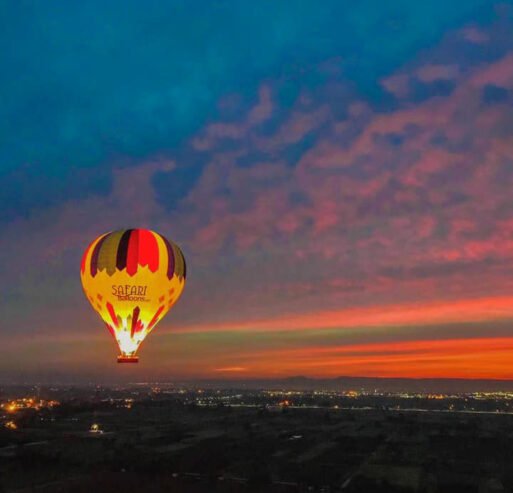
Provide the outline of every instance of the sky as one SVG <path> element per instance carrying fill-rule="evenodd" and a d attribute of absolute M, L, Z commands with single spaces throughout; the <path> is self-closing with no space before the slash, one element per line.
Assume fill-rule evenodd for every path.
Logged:
<path fill-rule="evenodd" d="M 0 380 L 4 382 L 39 381 L 118 381 L 305 376 L 448 377 L 513 379 L 513 13 L 513 2 L 484 0 L 412 2 L 407 0 L 346 2 L 332 1 L 145 1 L 36 2 L 30 1 L 0 3 L 0 332 Z M 188 264 L 187 286 L 179 302 L 144 343 L 138 365 L 116 365 L 116 345 L 83 295 L 78 272 L 83 251 L 99 233 L 131 227 L 150 228 L 180 244 Z"/>

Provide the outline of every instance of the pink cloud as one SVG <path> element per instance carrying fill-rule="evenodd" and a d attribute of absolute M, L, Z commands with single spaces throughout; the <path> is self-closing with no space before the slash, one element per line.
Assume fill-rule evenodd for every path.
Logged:
<path fill-rule="evenodd" d="M 459 74 L 459 67 L 456 65 L 449 65 L 429 64 L 421 67 L 417 70 L 416 74 L 419 80 L 426 83 L 433 82 L 439 80 L 452 80 L 457 78 Z"/>
<path fill-rule="evenodd" d="M 470 26 L 463 29 L 461 33 L 464 39 L 469 42 L 477 44 L 484 44 L 488 42 L 489 38 L 488 34 L 484 31 L 474 26 Z"/>
<path fill-rule="evenodd" d="M 300 141 L 307 135 L 318 128 L 330 118 L 330 111 L 328 105 L 323 105 L 310 111 L 299 110 L 292 111 L 290 117 L 284 122 L 273 136 L 269 138 L 256 138 L 256 144 L 260 149 L 270 151 L 277 151 L 289 145 Z"/>
<path fill-rule="evenodd" d="M 476 72 L 470 82 L 474 86 L 479 86 L 481 87 L 487 84 L 492 84 L 505 87 L 511 87 L 513 83 L 513 53 L 510 53 L 498 61 Z"/>
<path fill-rule="evenodd" d="M 389 92 L 399 98 L 405 98 L 409 96 L 410 92 L 410 77 L 405 74 L 395 74 L 386 78 L 381 81 L 382 86 Z"/>
<path fill-rule="evenodd" d="M 257 104 L 251 108 L 244 121 L 235 123 L 217 122 L 208 125 L 203 132 L 192 140 L 192 147 L 197 150 L 202 151 L 206 151 L 215 147 L 221 140 L 226 139 L 237 140 L 246 135 L 254 127 L 260 124 L 272 116 L 273 109 L 273 105 L 270 88 L 263 84 L 259 90 Z"/>
<path fill-rule="evenodd" d="M 507 194 L 497 192 L 496 180 L 511 152 L 511 139 L 500 132 L 500 121 L 510 115 L 506 107 L 483 107 L 479 101 L 481 87 L 498 74 L 508 73 L 510 54 L 502 59 L 460 74 L 452 67 L 424 64 L 420 74 L 426 79 L 459 75 L 458 84 L 450 96 L 433 98 L 419 103 L 406 103 L 394 111 L 379 114 L 358 101 L 360 110 L 350 112 L 346 120 L 338 120 L 320 103 L 292 111 L 274 133 L 263 138 L 248 129 L 237 151 L 217 151 L 187 201 L 203 219 L 196 230 L 194 243 L 198 249 L 210 250 L 212 254 L 230 244 L 238 255 L 256 255 L 261 249 L 272 250 L 282 263 L 276 266 L 278 272 L 290 277 L 298 262 L 311 264 L 321 277 L 327 269 L 348 275 L 340 281 L 350 284 L 359 278 L 365 288 L 340 295 L 334 291 L 321 302 L 335 306 L 341 300 L 352 303 L 369 303 L 390 298 L 407 299 L 413 295 L 425 299 L 443 291 L 445 297 L 497 292 L 509 285 L 510 269 L 502 272 L 493 266 L 513 260 L 513 250 L 504 230 L 494 217 L 494 211 L 509 199 Z M 323 124 L 323 131 L 312 148 L 304 152 L 295 168 L 283 163 L 278 144 L 263 148 L 274 153 L 270 159 L 242 168 L 237 165 L 238 156 L 249 154 L 263 142 L 291 143 Z M 400 145 L 392 144 L 386 139 L 391 135 L 401 136 Z M 469 284 L 469 279 L 487 279 L 487 284 Z M 319 293 L 323 283 L 319 279 L 311 281 Z M 227 186 L 231 192 L 219 198 L 219 190 Z M 294 245 L 293 254 L 286 256 L 285 246 Z M 307 298 L 313 291 L 300 291 L 298 296 Z M 435 141 L 441 134 L 446 139 L 441 145 Z M 299 202 L 293 202 L 291 196 L 303 197 Z M 418 75 L 418 67 L 413 67 L 410 73 Z M 259 285 L 258 277 L 249 284 Z"/>
<path fill-rule="evenodd" d="M 257 104 L 252 108 L 247 117 L 247 124 L 251 127 L 257 125 L 261 123 L 272 116 L 273 106 L 270 87 L 264 85 L 259 88 L 259 100 Z"/>

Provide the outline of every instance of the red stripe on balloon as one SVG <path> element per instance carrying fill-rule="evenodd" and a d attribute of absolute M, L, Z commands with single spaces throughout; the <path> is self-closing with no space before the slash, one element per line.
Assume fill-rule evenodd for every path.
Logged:
<path fill-rule="evenodd" d="M 150 272 L 156 272 L 158 268 L 159 264 L 159 253 L 157 240 L 152 232 L 147 230 L 139 230 L 139 265 L 143 266 L 148 265 Z"/>
<path fill-rule="evenodd" d="M 106 326 L 111 335 L 115 338 L 115 333 L 114 329 L 110 326 L 111 325 L 106 323 Z"/>
<path fill-rule="evenodd" d="M 148 326 L 148 330 L 152 329 L 152 328 L 155 324 L 157 321 L 159 316 L 163 310 L 164 308 L 164 306 L 160 306 L 158 310 L 150 322 Z"/>
<path fill-rule="evenodd" d="M 126 264 L 126 269 L 127 273 L 131 276 L 137 272 L 137 268 L 139 259 L 139 230 L 132 230 L 130 237 L 128 247 L 127 257 Z"/>
<path fill-rule="evenodd" d="M 87 256 L 94 242 L 94 241 L 90 243 L 85 251 L 81 261 L 81 271 L 82 275 L 85 271 L 86 263 Z"/>
<path fill-rule="evenodd" d="M 115 327 L 119 327 L 118 321 L 113 307 L 111 303 L 109 301 L 107 304 L 107 308 L 111 318 L 113 322 Z"/>
<path fill-rule="evenodd" d="M 131 337 L 133 337 L 136 331 L 138 323 L 138 319 L 140 311 L 139 307 L 135 307 L 133 311 L 132 321 L 131 328 Z"/>

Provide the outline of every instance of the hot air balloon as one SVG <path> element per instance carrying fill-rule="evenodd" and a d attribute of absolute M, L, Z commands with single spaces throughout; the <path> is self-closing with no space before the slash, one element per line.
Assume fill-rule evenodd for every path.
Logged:
<path fill-rule="evenodd" d="M 85 250 L 81 264 L 81 281 L 86 296 L 94 309 L 104 321 L 109 331 L 119 346 L 120 354 L 117 361 L 134 363 L 138 361 L 137 351 L 142 342 L 177 301 L 184 289 L 186 273 L 185 259 L 179 247 L 158 233 L 144 229 L 127 229 L 107 233 L 96 238 Z"/>

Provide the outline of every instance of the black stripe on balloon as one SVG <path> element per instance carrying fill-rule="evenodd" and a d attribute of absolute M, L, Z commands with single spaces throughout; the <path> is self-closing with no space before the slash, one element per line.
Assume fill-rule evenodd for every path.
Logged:
<path fill-rule="evenodd" d="M 187 268 L 185 258 L 180 248 L 180 254 L 182 258 L 183 264 L 183 275 L 184 279 L 186 278 L 186 274 Z"/>
<path fill-rule="evenodd" d="M 168 255 L 168 264 L 167 275 L 168 279 L 172 278 L 174 274 L 175 263 L 175 259 L 173 250 L 169 242 L 164 236 L 160 235 L 159 235 L 165 243 Z"/>
<path fill-rule="evenodd" d="M 109 237 L 111 233 L 108 233 L 102 237 L 96 244 L 91 256 L 90 269 L 91 275 L 93 278 L 96 274 L 98 269 L 98 260 L 101 247 L 104 241 Z"/>
<path fill-rule="evenodd" d="M 117 269 L 121 270 L 125 268 L 127 263 L 127 256 L 129 244 L 130 236 L 133 230 L 134 229 L 127 229 L 123 234 L 119 242 L 117 253 L 116 261 L 116 265 Z"/>

